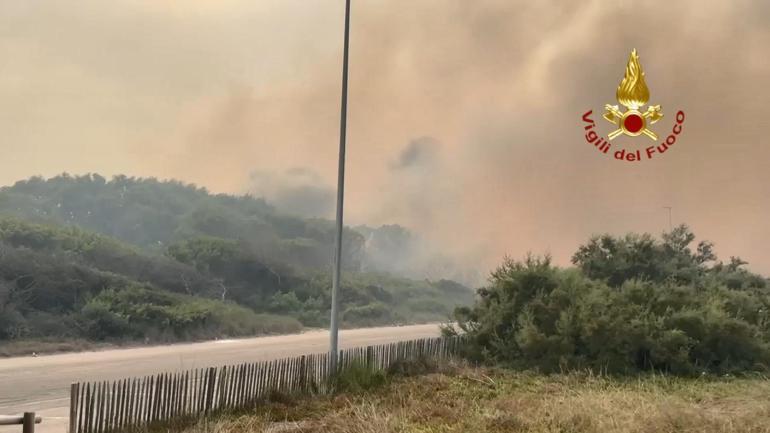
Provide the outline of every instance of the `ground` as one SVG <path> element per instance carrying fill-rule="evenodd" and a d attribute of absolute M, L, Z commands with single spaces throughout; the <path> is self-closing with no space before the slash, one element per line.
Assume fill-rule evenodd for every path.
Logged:
<path fill-rule="evenodd" d="M 770 378 L 758 376 L 742 378 L 726 377 L 676 378 L 660 375 L 648 375 L 630 378 L 611 378 L 588 374 L 543 375 L 495 369 L 453 367 L 444 372 L 409 378 L 398 378 L 379 388 L 365 392 L 291 399 L 261 405 L 254 412 L 229 416 L 187 428 L 184 433 L 216 432 L 220 433 L 261 432 L 361 432 L 365 433 L 500 432 L 638 432 L 642 433 L 689 432 L 770 432 Z"/>

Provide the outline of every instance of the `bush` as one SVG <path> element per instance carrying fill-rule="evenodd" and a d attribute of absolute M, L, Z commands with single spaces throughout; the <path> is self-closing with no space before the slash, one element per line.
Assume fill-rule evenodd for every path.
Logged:
<path fill-rule="evenodd" d="M 439 302 L 435 300 L 431 299 L 412 299 L 407 302 L 407 306 L 412 310 L 416 312 L 426 312 L 430 313 L 441 314 L 446 312 L 446 307 Z"/>
<path fill-rule="evenodd" d="M 86 335 L 90 338 L 97 340 L 103 340 L 110 337 L 128 335 L 130 328 L 128 318 L 115 311 L 113 311 L 108 303 L 100 300 L 95 300 L 88 303 L 81 312 L 81 318 L 82 326 Z"/>
<path fill-rule="evenodd" d="M 551 264 L 550 258 L 529 257 L 522 261 L 506 260 L 491 276 L 490 285 L 477 291 L 480 298 L 474 308 L 458 308 L 454 313 L 459 325 L 469 336 L 470 356 L 476 359 L 547 371 L 586 368 L 614 372 L 658 370 L 681 374 L 707 372 L 720 373 L 767 369 L 770 364 L 770 295 L 761 278 L 743 271 L 738 289 L 732 289 L 725 281 L 723 264 L 708 267 L 685 247 L 694 238 L 679 228 L 679 238 L 687 240 L 673 248 L 665 242 L 648 242 L 651 237 L 631 235 L 621 239 L 609 238 L 602 248 L 610 248 L 617 253 L 602 258 L 593 253 L 576 257 L 576 262 L 582 269 L 559 269 Z M 623 239 L 636 243 L 643 238 L 646 251 L 660 251 L 661 255 L 650 254 L 642 267 L 634 260 L 642 260 L 637 252 L 623 259 L 621 251 L 630 251 Z M 728 278 L 735 278 L 735 270 L 730 270 Z M 581 247 L 583 253 L 591 248 Z"/>
<path fill-rule="evenodd" d="M 84 307 L 79 316 L 82 326 L 86 331 L 86 336 L 96 340 L 117 339 L 140 339 L 145 338 L 168 341 L 222 337 L 249 336 L 267 334 L 298 332 L 303 328 L 298 321 L 289 317 L 255 313 L 248 309 L 235 304 L 160 291 L 138 286 L 133 286 L 123 289 L 110 289 L 104 291 L 94 298 Z"/>
<path fill-rule="evenodd" d="M 19 311 L 11 309 L 4 309 L 0 315 L 0 341 L 5 340 L 24 338 L 29 335 L 29 328 L 26 320 Z"/>
<path fill-rule="evenodd" d="M 392 320 L 392 316 L 391 309 L 380 303 L 366 304 L 368 305 L 350 307 L 346 310 L 344 312 L 342 316 L 343 321 L 352 325 L 372 325 L 386 323 Z"/>
<path fill-rule="evenodd" d="M 377 370 L 360 362 L 355 362 L 344 369 L 333 378 L 333 387 L 336 392 L 362 392 L 370 390 L 383 385 L 387 382 L 387 373 L 381 370 Z"/>

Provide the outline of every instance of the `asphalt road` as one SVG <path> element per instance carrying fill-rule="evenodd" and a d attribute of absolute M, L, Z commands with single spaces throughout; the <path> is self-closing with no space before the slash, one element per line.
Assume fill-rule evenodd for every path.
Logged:
<path fill-rule="evenodd" d="M 43 433 L 62 433 L 66 432 L 69 400 L 69 387 L 72 382 L 107 380 L 188 369 L 278 358 L 328 351 L 328 331 L 309 331 L 301 334 L 150 347 L 64 354 L 36 357 L 21 357 L 0 359 L 0 415 L 15 415 L 32 410 L 43 417 L 43 423 L 38 425 L 36 431 Z M 339 346 L 343 348 L 438 336 L 439 330 L 437 324 L 396 327 L 369 328 L 341 331 Z M 0 433 L 21 432 L 21 426 L 0 426 Z"/>

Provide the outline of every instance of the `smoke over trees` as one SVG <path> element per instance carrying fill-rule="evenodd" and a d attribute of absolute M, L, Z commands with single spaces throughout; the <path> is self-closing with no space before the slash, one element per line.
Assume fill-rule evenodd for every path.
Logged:
<path fill-rule="evenodd" d="M 260 198 L 209 194 L 205 189 L 176 182 L 118 176 L 108 180 L 98 175 L 75 176 L 63 175 L 49 179 L 33 178 L 0 189 L 0 341 L 45 337 L 132 340 L 144 338 L 167 341 L 300 330 L 301 326 L 324 326 L 328 320 L 331 257 L 334 234 L 333 222 L 318 218 L 306 218 L 282 213 Z M 341 306 L 343 324 L 358 326 L 444 319 L 455 305 L 471 302 L 472 292 L 462 285 L 443 280 L 421 281 L 376 272 L 384 269 L 369 267 L 365 235 L 347 227 L 343 233 L 344 271 Z"/>

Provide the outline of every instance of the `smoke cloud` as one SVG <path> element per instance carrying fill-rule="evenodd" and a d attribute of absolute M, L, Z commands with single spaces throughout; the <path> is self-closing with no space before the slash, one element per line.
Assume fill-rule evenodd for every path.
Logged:
<path fill-rule="evenodd" d="M 757 271 L 770 272 L 770 230 L 764 222 L 770 210 L 770 148 L 765 143 L 770 57 L 770 7 L 767 2 L 742 0 L 705 5 L 696 1 L 601 2 L 421 0 L 412 2 L 365 0 L 353 1 L 346 211 L 349 224 L 404 224 L 448 257 L 483 268 L 494 266 L 505 253 L 518 257 L 528 252 L 549 252 L 564 265 L 578 245 L 596 232 L 662 231 L 668 228 L 667 205 L 672 207 L 673 223 L 687 222 L 697 234 L 715 242 L 719 256 L 740 255 Z M 343 2 L 330 0 L 196 1 L 185 2 L 84 0 L 76 5 L 53 1 L 3 2 L 0 6 L 0 124 L 5 136 L 0 182 L 6 184 L 34 174 L 52 175 L 62 171 L 114 173 L 180 178 L 223 192 L 261 191 L 289 207 L 310 203 L 302 212 L 329 214 L 327 198 L 336 179 Z M 600 109 L 614 100 L 631 48 L 638 50 L 653 104 L 661 104 L 665 117 L 652 128 L 664 137 L 679 109 L 687 113 L 683 135 L 664 156 L 639 163 L 622 163 L 600 154 L 582 138 L 582 114 L 590 108 L 601 126 Z M 312 172 L 290 174 L 292 167 L 308 167 Z M 626 147 L 643 146 L 624 137 Z"/>
<path fill-rule="evenodd" d="M 264 171 L 256 171 L 251 174 L 252 186 L 249 193 L 257 197 L 263 197 L 280 210 L 299 216 L 308 217 L 319 217 L 330 218 L 334 216 L 336 193 L 335 189 L 326 184 L 323 178 L 312 169 L 305 167 L 296 167 L 280 173 L 275 173 Z"/>
<path fill-rule="evenodd" d="M 394 170 L 411 169 L 409 168 L 421 169 L 430 164 L 435 159 L 439 144 L 436 140 L 431 137 L 421 137 L 411 141 L 400 153 L 396 161 L 390 166 Z"/>

